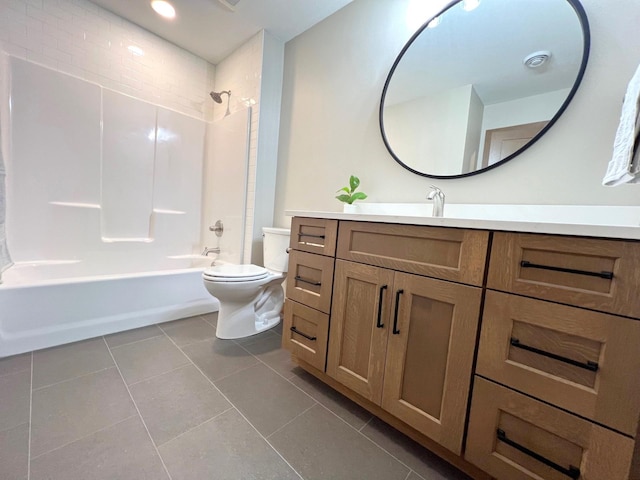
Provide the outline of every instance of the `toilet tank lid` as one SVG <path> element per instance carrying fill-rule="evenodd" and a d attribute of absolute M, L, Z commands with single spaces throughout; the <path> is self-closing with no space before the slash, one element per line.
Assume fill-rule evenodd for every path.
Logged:
<path fill-rule="evenodd" d="M 290 234 L 290 229 L 274 227 L 263 227 L 262 229 L 263 233 L 267 233 L 283 235 L 289 236 Z"/>

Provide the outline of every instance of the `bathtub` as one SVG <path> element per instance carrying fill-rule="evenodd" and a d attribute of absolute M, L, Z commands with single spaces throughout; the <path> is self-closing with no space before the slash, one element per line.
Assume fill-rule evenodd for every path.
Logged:
<path fill-rule="evenodd" d="M 220 303 L 205 290 L 201 276 L 207 259 L 188 256 L 169 258 L 162 267 L 172 267 L 166 270 L 87 276 L 86 272 L 91 270 L 86 262 L 75 261 L 39 262 L 14 265 L 3 273 L 0 288 L 0 357 L 26 352 L 185 317 L 217 311 Z"/>

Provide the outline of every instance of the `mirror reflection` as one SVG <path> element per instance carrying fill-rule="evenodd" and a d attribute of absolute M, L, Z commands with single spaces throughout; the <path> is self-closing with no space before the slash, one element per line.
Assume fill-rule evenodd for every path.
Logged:
<path fill-rule="evenodd" d="M 389 75 L 382 97 L 380 123 L 384 141 L 392 156 L 403 166 L 421 175 L 439 178 L 466 176 L 498 165 L 514 157 L 544 134 L 566 107 L 577 88 L 585 68 L 589 42 L 587 20 L 577 0 L 462 0 L 451 5 L 414 35 L 400 54 Z"/>

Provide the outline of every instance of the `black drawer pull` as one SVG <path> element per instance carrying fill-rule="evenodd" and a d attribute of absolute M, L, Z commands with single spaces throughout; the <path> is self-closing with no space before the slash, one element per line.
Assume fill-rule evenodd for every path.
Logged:
<path fill-rule="evenodd" d="M 501 429 L 497 429 L 497 438 L 501 441 L 542 463 L 567 476 L 573 479 L 578 479 L 581 474 L 580 469 L 574 466 L 570 465 L 568 469 L 529 449 L 508 438 L 505 432 Z"/>
<path fill-rule="evenodd" d="M 307 280 L 299 276 L 295 276 L 295 280 L 315 286 L 321 286 L 321 282 L 318 282 Z"/>
<path fill-rule="evenodd" d="M 306 334 L 298 330 L 297 330 L 295 326 L 290 327 L 290 329 L 292 332 L 302 336 L 305 338 L 306 338 L 311 341 L 316 341 L 317 339 L 317 337 L 313 337 Z"/>
<path fill-rule="evenodd" d="M 299 232 L 298 235 L 298 237 L 309 237 L 316 238 L 325 239 L 325 235 L 310 234 Z"/>
<path fill-rule="evenodd" d="M 569 273 L 590 276 L 602 278 L 607 279 L 612 279 L 614 275 L 613 272 L 608 272 L 604 271 L 600 272 L 596 272 L 558 267 L 536 264 L 532 263 L 528 261 L 521 261 L 520 264 L 522 268 L 533 268 Z"/>
<path fill-rule="evenodd" d="M 563 362 L 584 369 L 595 372 L 599 370 L 599 364 L 593 361 L 581 362 L 546 351 L 527 345 L 520 343 L 519 339 L 511 337 L 510 344 L 515 347 Z"/>
<path fill-rule="evenodd" d="M 395 336 L 401 332 L 397 329 L 398 319 L 399 306 L 400 300 L 400 296 L 404 293 L 403 289 L 399 289 L 396 293 L 396 300 L 394 318 L 393 328 L 392 332 Z"/>
<path fill-rule="evenodd" d="M 383 305 L 383 301 L 384 291 L 389 287 L 386 285 L 384 285 L 380 287 L 379 296 L 379 300 L 377 316 L 377 322 L 376 324 L 377 328 L 382 328 L 385 326 L 384 325 L 381 320 Z"/>

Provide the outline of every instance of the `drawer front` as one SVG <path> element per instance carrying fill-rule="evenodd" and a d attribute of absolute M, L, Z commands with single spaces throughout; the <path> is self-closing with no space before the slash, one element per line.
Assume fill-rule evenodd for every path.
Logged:
<path fill-rule="evenodd" d="M 615 316 L 487 290 L 476 372 L 486 377 L 635 437 L 640 414 L 640 322 Z"/>
<path fill-rule="evenodd" d="M 482 285 L 485 266 L 489 233 L 484 231 L 418 226 L 382 224 L 359 222 L 340 222 L 337 252 L 339 258 L 442 279 L 475 285 Z"/>
<path fill-rule="evenodd" d="M 329 322 L 329 316 L 318 311 L 290 300 L 285 303 L 283 330 L 283 347 L 300 359 L 324 372 L 326 359 Z"/>
<path fill-rule="evenodd" d="M 467 440 L 465 458 L 499 480 L 567 480 L 574 477 L 583 480 L 627 480 L 633 477 L 631 473 L 634 442 L 629 438 L 516 392 L 483 379 L 476 376 L 474 386 Z"/>
<path fill-rule="evenodd" d="M 487 286 L 491 288 L 617 314 L 640 318 L 640 303 L 637 296 L 637 289 L 640 284 L 640 242 L 511 233 L 496 233 L 494 237 Z"/>
<path fill-rule="evenodd" d="M 333 258 L 292 250 L 290 254 L 287 281 L 287 297 L 293 300 L 326 313 L 330 312 L 333 278 L 333 273 L 335 260 Z"/>
<path fill-rule="evenodd" d="M 337 220 L 322 219 L 299 217 L 294 217 L 291 226 L 291 232 L 290 247 L 293 249 L 329 256 L 335 256 L 336 242 L 338 226 Z"/>

